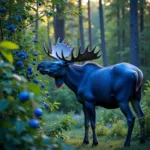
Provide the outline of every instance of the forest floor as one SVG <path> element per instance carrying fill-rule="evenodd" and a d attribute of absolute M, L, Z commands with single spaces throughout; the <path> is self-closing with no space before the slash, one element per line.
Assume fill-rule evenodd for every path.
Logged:
<path fill-rule="evenodd" d="M 132 150 L 150 150 L 150 140 L 146 140 L 148 141 L 144 144 L 139 144 L 139 141 L 137 140 L 132 140 L 131 142 L 131 146 L 129 148 L 125 148 L 123 147 L 125 139 L 126 138 L 115 138 L 104 136 L 100 137 L 99 135 L 98 139 L 99 143 L 96 147 L 93 148 L 91 147 L 92 143 L 92 138 L 90 134 L 90 143 L 88 145 L 84 145 L 82 144 L 84 133 L 82 132 L 81 134 L 81 130 L 73 130 L 68 133 L 67 133 L 69 138 L 64 142 L 67 144 L 69 144 L 73 146 L 75 150 L 129 150 L 127 149 Z"/>

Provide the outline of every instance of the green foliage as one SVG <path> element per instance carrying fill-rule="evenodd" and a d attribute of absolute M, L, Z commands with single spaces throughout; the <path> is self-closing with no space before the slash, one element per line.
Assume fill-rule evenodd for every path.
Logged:
<path fill-rule="evenodd" d="M 97 124 L 97 126 L 96 130 L 97 136 L 107 136 L 109 133 L 109 128 L 105 126 L 103 125 L 105 124 L 99 124 L 101 123 Z"/>
<path fill-rule="evenodd" d="M 68 112 L 75 111 L 75 113 L 80 113 L 82 109 L 81 106 L 81 105 L 77 100 L 74 94 L 71 90 L 67 89 L 69 88 L 65 86 L 64 87 L 58 90 L 54 91 L 52 97 L 56 98 L 52 101 L 56 101 L 60 103 L 59 108 L 60 110 L 67 113 Z"/>
<path fill-rule="evenodd" d="M 0 54 L 0 148 L 9 150 L 14 149 L 20 149 L 18 150 L 27 149 L 60 149 L 65 149 L 67 146 L 57 139 L 53 140 L 44 134 L 42 130 L 41 129 L 44 124 L 43 125 L 43 120 L 40 121 L 40 125 L 39 129 L 31 128 L 28 123 L 31 118 L 35 118 L 36 119 L 33 115 L 33 111 L 37 106 L 37 104 L 40 99 L 40 97 L 34 94 L 34 90 L 33 89 L 30 93 L 30 86 L 31 85 L 27 84 L 27 80 L 22 76 L 20 76 L 12 72 L 13 66 L 9 63 L 4 61 Z M 22 103 L 18 98 L 18 96 L 21 91 L 28 91 L 30 94 L 30 98 L 31 99 L 26 102 Z M 38 85 L 34 84 L 31 87 L 36 90 Z M 65 126 L 66 126 L 68 122 L 66 121 L 61 123 Z M 3 47 L 7 48 L 7 44 Z M 69 147 L 67 148 L 71 149 L 73 148 Z"/>
<path fill-rule="evenodd" d="M 150 81 L 147 81 L 146 85 L 145 83 L 146 88 L 144 92 L 143 103 L 143 109 L 145 114 L 146 126 L 145 125 L 146 129 L 146 133 L 149 138 L 150 134 L 150 99 L 149 101 L 150 95 Z"/>
<path fill-rule="evenodd" d="M 126 122 L 125 122 L 121 120 L 120 120 L 115 123 L 113 125 L 111 129 L 109 134 L 110 136 L 119 137 L 124 137 L 127 133 L 127 129 L 125 128 Z"/>
<path fill-rule="evenodd" d="M 75 120 L 73 120 L 68 116 L 67 115 L 65 116 L 60 120 L 55 123 L 54 124 L 45 126 L 45 129 L 44 130 L 46 135 L 52 137 L 62 138 L 64 139 L 69 138 L 65 135 L 64 135 L 63 131 L 66 131 L 71 130 L 71 125 L 74 125 L 76 123 Z"/>

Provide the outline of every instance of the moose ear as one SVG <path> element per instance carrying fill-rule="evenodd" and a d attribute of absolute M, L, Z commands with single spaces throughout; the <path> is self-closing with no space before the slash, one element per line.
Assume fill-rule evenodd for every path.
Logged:
<path fill-rule="evenodd" d="M 55 79 L 55 83 L 57 87 L 58 88 L 59 88 L 63 85 L 64 81 L 64 79 L 62 78 L 57 78 Z"/>

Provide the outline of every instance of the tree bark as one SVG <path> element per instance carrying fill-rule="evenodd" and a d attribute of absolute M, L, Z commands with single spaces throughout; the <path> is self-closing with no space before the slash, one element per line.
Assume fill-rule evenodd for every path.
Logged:
<path fill-rule="evenodd" d="M 107 61 L 106 50 L 105 35 L 104 22 L 103 9 L 102 0 L 99 0 L 99 15 L 100 19 L 98 20 L 100 20 L 100 24 L 101 38 L 101 48 L 103 53 L 102 57 L 103 55 L 103 65 L 106 66 L 107 66 Z"/>
<path fill-rule="evenodd" d="M 55 16 L 54 17 L 54 24 L 55 36 L 55 40 L 56 42 L 59 37 L 61 42 L 62 41 L 63 41 L 65 37 L 65 22 L 64 18 L 60 17 L 58 14 L 61 14 L 63 10 L 61 8 L 60 9 L 58 4 L 57 3 L 56 5 L 57 15 Z"/>
<path fill-rule="evenodd" d="M 91 15 L 90 4 L 90 0 L 88 0 L 88 18 L 89 32 L 89 41 L 90 49 L 92 49 L 92 36 L 91 23 Z"/>
<path fill-rule="evenodd" d="M 140 0 L 140 31 L 141 33 L 144 29 L 144 6 L 145 0 Z"/>
<path fill-rule="evenodd" d="M 125 28 L 123 27 L 121 34 L 121 42 L 122 40 L 121 45 L 121 49 L 124 50 L 125 46 Z M 125 0 L 123 0 L 122 9 L 122 13 L 121 11 L 122 15 L 122 22 L 124 22 L 125 14 Z"/>
<path fill-rule="evenodd" d="M 39 21 L 38 22 L 39 15 L 38 10 L 39 6 L 37 1 L 36 4 L 36 15 L 35 28 L 36 30 L 35 35 L 35 39 L 39 40 L 38 39 L 38 35 Z"/>
<path fill-rule="evenodd" d="M 135 66 L 139 67 L 139 39 L 138 35 L 139 37 L 138 30 L 138 0 L 130 0 L 130 60 L 131 64 L 135 65 Z"/>
<path fill-rule="evenodd" d="M 79 16 L 79 26 L 80 34 L 80 38 L 82 53 L 85 49 L 84 36 L 83 22 L 83 17 L 81 13 Z M 82 5 L 82 0 L 79 0 L 79 9 L 81 9 Z"/>
<path fill-rule="evenodd" d="M 121 38 L 120 33 L 120 6 L 118 3 L 117 8 L 117 28 L 118 34 L 117 32 L 118 38 L 117 36 L 118 40 L 118 53 L 117 51 L 118 57 L 118 62 L 121 62 L 121 53 L 120 55 L 121 51 L 121 40 L 120 36 Z"/>
<path fill-rule="evenodd" d="M 49 36 L 50 32 L 50 23 L 48 15 L 47 18 L 47 34 L 48 42 L 50 42 L 50 34 Z M 47 4 L 48 6 L 48 2 L 50 1 L 47 0 Z"/>

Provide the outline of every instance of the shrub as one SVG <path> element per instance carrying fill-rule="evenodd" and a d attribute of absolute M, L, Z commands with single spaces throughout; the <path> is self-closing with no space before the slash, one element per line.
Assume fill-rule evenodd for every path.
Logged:
<path fill-rule="evenodd" d="M 96 129 L 97 135 L 98 136 L 107 136 L 109 134 L 109 130 L 111 130 L 107 127 L 103 125 L 105 124 L 98 124 Z"/>
<path fill-rule="evenodd" d="M 7 45 L 3 44 L 6 42 L 1 42 L 0 45 L 1 49 L 0 50 L 0 149 L 7 150 L 11 150 L 13 149 L 18 150 L 29 149 L 27 150 L 39 149 L 43 150 L 48 149 L 53 149 L 51 150 L 59 149 L 57 150 L 64 149 L 64 144 L 57 139 L 53 142 L 41 129 L 43 125 L 43 120 L 35 120 L 33 114 L 34 107 L 36 106 L 38 101 L 39 101 L 39 97 L 40 91 L 38 85 L 37 85 L 33 83 L 32 86 L 32 93 L 28 85 L 30 85 L 24 77 L 23 77 L 13 73 L 11 68 L 14 68 L 12 64 L 13 57 L 10 57 L 11 52 L 10 51 L 14 45 L 13 43 L 9 42 L 6 43 L 10 43 Z M 29 92 L 27 93 L 23 93 L 20 97 L 19 93 L 22 93 L 22 91 L 27 91 Z M 28 93 L 31 95 L 31 98 L 28 97 Z M 3 47 L 5 47 L 5 52 L 3 51 Z M 5 61 L 6 57 L 9 62 Z M 33 92 L 36 91 L 37 95 Z M 5 55 L 6 53 L 10 55 Z"/>
<path fill-rule="evenodd" d="M 109 133 L 110 136 L 119 137 L 123 137 L 127 134 L 127 130 L 125 126 L 126 123 L 124 121 L 120 120 L 115 123 L 113 125 Z"/>
<path fill-rule="evenodd" d="M 143 110 L 145 114 L 145 119 L 146 127 L 145 125 L 146 129 L 146 132 L 148 137 L 150 137 L 150 99 L 149 101 L 150 95 L 150 81 L 146 81 L 148 82 L 144 85 L 146 86 L 146 90 L 144 90 L 144 95 L 142 103 L 143 102 L 142 104 Z"/>

